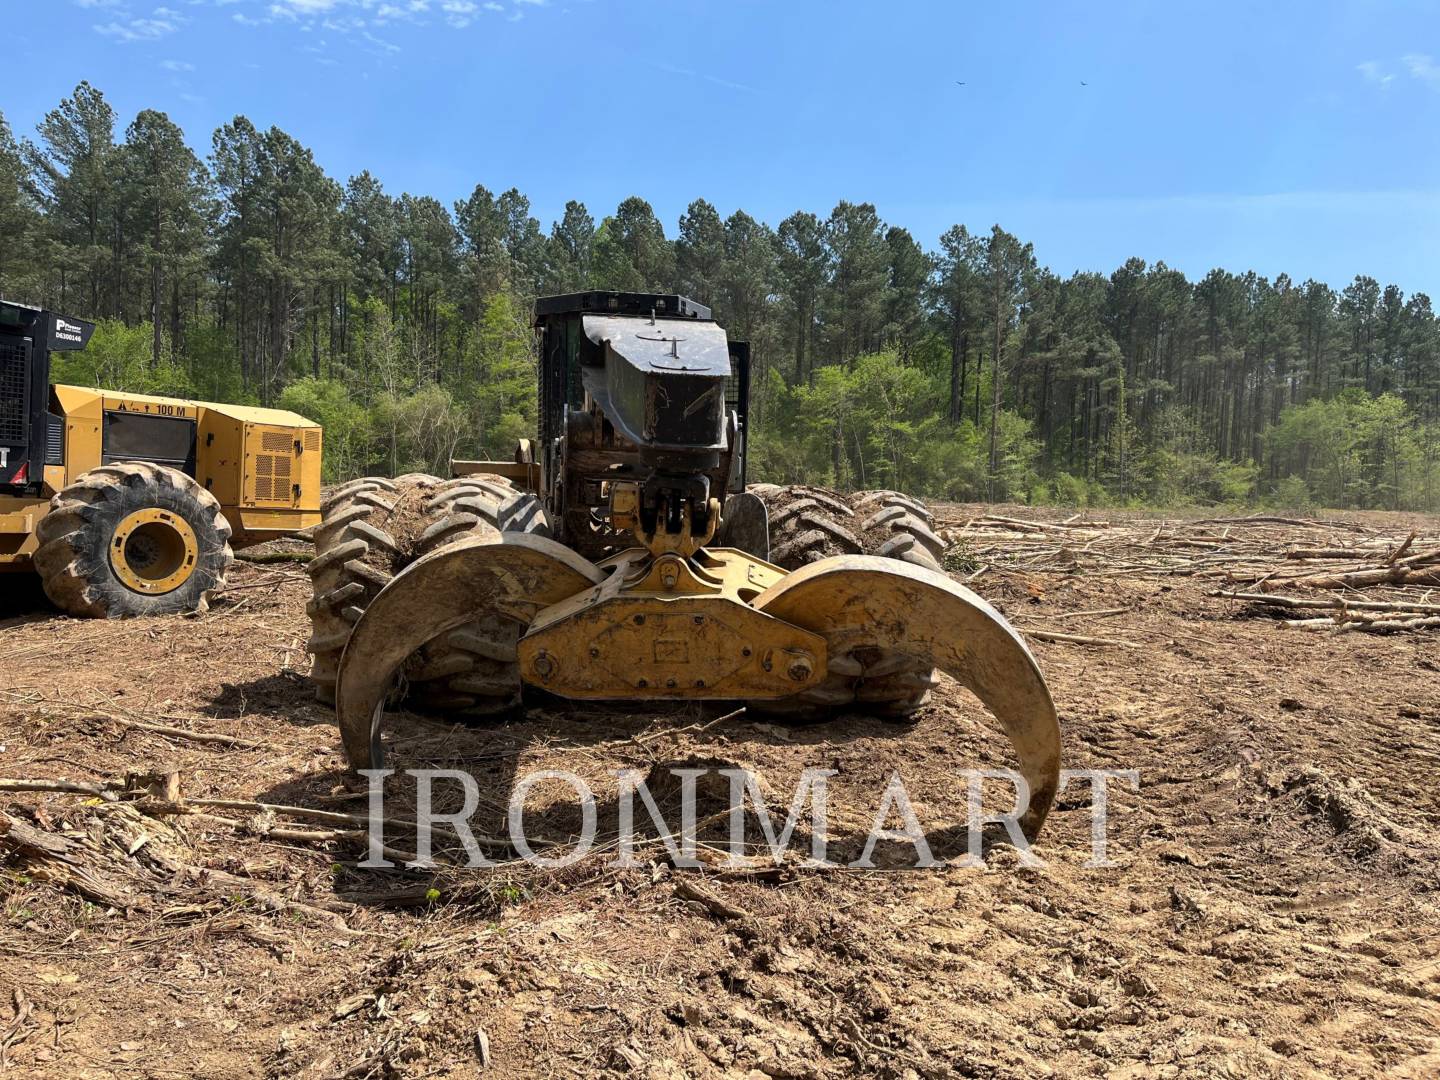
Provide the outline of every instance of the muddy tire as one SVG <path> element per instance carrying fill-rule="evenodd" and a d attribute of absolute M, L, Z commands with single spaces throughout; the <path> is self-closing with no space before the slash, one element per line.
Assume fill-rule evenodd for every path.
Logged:
<path fill-rule="evenodd" d="M 433 639 L 411 656 L 406 668 L 412 699 L 419 707 L 438 712 L 457 712 L 472 716 L 487 716 L 507 712 L 521 705 L 521 683 L 517 652 L 520 628 L 516 621 L 488 615 Z M 415 559 L 466 535 L 518 532 L 547 536 L 551 533 L 542 506 L 534 494 L 516 491 L 505 479 L 488 474 L 445 481 L 437 486 L 424 508 L 428 523 L 414 544 Z"/>
<path fill-rule="evenodd" d="M 308 567 L 315 593 L 307 608 L 311 618 L 312 679 L 319 700 L 333 704 L 339 662 L 354 626 L 379 591 L 407 564 L 462 537 L 513 531 L 549 533 L 544 514 L 533 494 L 517 492 L 502 478 L 488 475 L 443 481 L 427 474 L 409 474 L 393 479 L 366 477 L 334 489 L 322 504 L 323 520 L 314 533 L 317 554 Z M 490 715 L 518 704 L 520 683 L 515 653 L 518 634 L 514 623 L 487 618 L 462 626 L 426 644 L 405 663 L 402 691 L 417 706 L 435 711 Z"/>
<path fill-rule="evenodd" d="M 229 544 L 231 529 L 216 498 L 192 478 L 172 468 L 149 463 L 115 463 L 89 471 L 55 496 L 37 528 L 38 548 L 33 560 L 47 595 L 56 606 L 76 617 L 119 618 L 206 610 L 211 592 L 222 588 L 233 556 Z"/>
<path fill-rule="evenodd" d="M 399 545 L 386 526 L 403 493 L 398 482 L 382 477 L 365 477 L 335 488 L 322 499 L 322 521 L 312 532 L 316 555 L 307 565 L 314 595 L 307 605 L 312 631 L 307 647 L 313 658 L 311 676 L 318 700 L 333 704 L 339 661 L 354 624 L 392 575 L 390 565 L 399 553 Z"/>
<path fill-rule="evenodd" d="M 922 502 L 895 491 L 871 491 L 848 497 L 821 487 L 759 484 L 749 488 L 765 502 L 770 515 L 772 562 L 789 571 L 834 555 L 869 554 L 892 558 L 941 571 L 944 544 L 933 531 L 933 520 Z M 803 721 L 823 719 L 833 711 L 852 709 L 891 719 L 904 719 L 923 706 L 938 680 L 929 662 L 892 650 L 868 648 L 830 657 L 827 679 L 802 694 L 774 701 L 751 703 L 756 711 Z"/>
<path fill-rule="evenodd" d="M 857 526 L 867 553 L 896 559 L 942 572 L 945 543 L 934 531 L 932 516 L 922 502 L 896 491 L 881 490 L 861 493 L 853 499 L 852 505 L 856 515 L 863 517 Z"/>
<path fill-rule="evenodd" d="M 769 516 L 770 532 L 770 561 L 787 570 L 793 570 L 827 557 L 862 553 L 862 544 L 853 527 L 859 523 L 853 511 L 840 495 L 823 488 L 808 486 L 755 485 L 749 489 L 765 502 Z"/>

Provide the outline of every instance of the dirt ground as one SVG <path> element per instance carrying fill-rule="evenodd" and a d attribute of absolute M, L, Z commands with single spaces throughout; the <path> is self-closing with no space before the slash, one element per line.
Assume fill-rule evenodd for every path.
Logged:
<path fill-rule="evenodd" d="M 1138 769 L 1140 791 L 1112 785 L 1108 868 L 1089 868 L 1090 801 L 1082 787 L 1062 794 L 1035 849 L 1046 865 L 1025 869 L 1006 845 L 992 847 L 985 868 L 740 872 L 673 870 L 650 844 L 628 870 L 597 854 L 559 871 L 509 867 L 440 875 L 356 869 L 357 845 L 310 835 L 324 826 L 211 807 L 212 816 L 145 817 L 132 807 L 67 793 L 4 794 L 3 812 L 133 866 L 149 891 L 123 910 L 12 863 L 4 866 L 0 954 L 0 1072 L 25 1077 L 748 1077 L 934 1076 L 1305 1077 L 1440 1076 L 1440 633 L 1310 633 L 1209 593 L 1216 584 L 1184 575 L 1077 574 L 1056 569 L 982 573 L 971 584 L 1025 629 L 1044 627 L 1123 640 L 1128 647 L 1033 642 L 1061 714 L 1066 768 Z M 306 686 L 307 578 L 296 564 L 239 565 L 209 614 L 116 624 L 62 619 L 6 581 L 0 635 L 0 777 L 109 783 L 134 770 L 179 770 L 184 797 L 262 801 L 363 814 L 364 790 L 347 778 L 334 723 Z M 911 725 L 851 717 L 795 728 L 742 717 L 712 725 L 719 710 L 541 706 L 504 725 L 476 728 L 395 716 L 391 765 L 469 768 L 487 784 L 475 831 L 502 836 L 510 777 L 539 768 L 569 769 L 587 778 L 612 822 L 617 769 L 663 772 L 668 761 L 712 761 L 753 767 L 785 802 L 803 767 L 831 768 L 831 852 L 852 858 L 896 769 L 941 860 L 964 854 L 962 768 L 1008 764 L 1009 750 L 970 695 L 948 681 Z M 566 837 L 577 819 L 567 788 L 536 788 L 533 833 Z M 1390 530 L 1440 532 L 1434 518 L 1369 515 Z M 135 724 L 230 737 L 204 743 Z M 897 866 L 908 847 L 876 858 Z"/>

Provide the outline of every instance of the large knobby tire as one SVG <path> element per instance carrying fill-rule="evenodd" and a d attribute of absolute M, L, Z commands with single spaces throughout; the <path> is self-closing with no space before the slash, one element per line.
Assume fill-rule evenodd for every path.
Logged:
<path fill-rule="evenodd" d="M 427 710 L 488 717 L 520 706 L 522 687 L 517 652 L 521 626 L 511 619 L 487 615 L 429 641 L 408 660 L 405 675 L 416 703 Z M 517 491 L 502 477 L 485 474 L 448 480 L 437 486 L 424 508 L 428 524 L 415 543 L 411 559 L 418 558 L 466 535 L 514 532 L 550 536 L 548 520 L 536 495 Z"/>
<path fill-rule="evenodd" d="M 923 503 L 902 493 L 888 490 L 878 490 L 859 493 L 852 497 L 851 505 L 856 516 L 862 518 L 858 527 L 865 553 L 894 558 L 943 573 L 943 560 L 946 544 L 934 531 L 933 517 Z"/>
<path fill-rule="evenodd" d="M 748 489 L 765 502 L 769 516 L 771 553 L 770 561 L 790 571 L 831 556 L 862 554 L 862 544 L 855 530 L 858 520 L 843 496 L 823 488 L 802 485 L 788 486 L 761 484 Z"/>
<path fill-rule="evenodd" d="M 316 553 L 306 568 L 312 580 L 313 597 L 306 606 L 313 630 L 306 649 L 313 655 L 311 676 L 319 701 L 333 704 L 338 664 L 353 627 L 369 603 L 391 577 L 388 564 L 399 548 L 382 523 L 395 511 L 400 489 L 395 481 L 379 477 L 365 477 L 340 486 L 322 499 L 322 522 L 311 531 Z"/>
<path fill-rule="evenodd" d="M 119 618 L 206 610 L 210 592 L 223 588 L 233 555 L 229 543 L 232 531 L 215 496 L 183 472 L 160 465 L 140 462 L 110 464 L 87 472 L 53 498 L 50 509 L 37 525 L 38 548 L 33 560 L 47 595 L 58 608 L 78 617 Z"/>
<path fill-rule="evenodd" d="M 789 486 L 762 484 L 749 488 L 768 505 L 771 533 L 771 561 L 789 571 L 835 555 L 866 554 L 884 556 L 941 572 L 945 544 L 933 531 L 933 520 L 923 503 L 901 493 L 887 490 L 862 492 L 849 497 L 824 488 L 803 485 Z M 821 719 L 836 710 L 857 709 L 887 718 L 904 719 L 922 707 L 938 681 L 929 661 L 895 650 L 868 648 L 829 657 L 827 677 L 818 686 L 789 698 L 751 704 L 756 711 L 805 720 Z"/>
<path fill-rule="evenodd" d="M 533 494 L 516 492 L 503 477 L 487 475 L 444 481 L 426 474 L 408 474 L 393 480 L 370 476 L 336 488 L 322 504 L 323 521 L 314 532 L 317 555 L 308 566 L 315 593 L 307 608 L 312 622 L 312 677 L 319 700 L 333 704 L 338 663 L 354 626 L 375 596 L 393 576 L 415 559 L 464 536 L 515 531 L 549 534 L 544 514 Z M 401 687 L 412 703 L 431 710 L 486 715 L 511 709 L 519 702 L 520 684 L 516 652 L 518 629 L 512 622 L 488 616 L 446 633 L 418 650 L 405 665 Z"/>

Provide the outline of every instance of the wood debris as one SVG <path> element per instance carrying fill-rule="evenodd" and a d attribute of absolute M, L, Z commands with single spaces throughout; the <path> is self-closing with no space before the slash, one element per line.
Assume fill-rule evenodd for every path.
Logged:
<path fill-rule="evenodd" d="M 1069 577 L 1188 577 L 1215 582 L 1213 596 L 1247 602 L 1258 610 L 1310 609 L 1308 616 L 1277 620 L 1277 625 L 1313 630 L 1382 633 L 1428 631 L 1440 627 L 1440 535 L 1433 523 L 1396 533 L 1357 520 L 1256 515 L 1238 518 L 1126 518 L 1117 513 L 1102 521 L 1075 515 L 1060 521 L 1040 521 L 986 511 L 970 517 L 938 514 L 937 530 L 952 546 L 951 555 L 970 569 L 970 582 L 987 574 L 1059 573 Z M 1134 644 L 1117 639 L 1065 634 L 1026 627 L 1025 634 L 1038 640 L 1109 646 Z M 1103 612 L 1074 612 L 1049 618 L 1079 617 Z"/>

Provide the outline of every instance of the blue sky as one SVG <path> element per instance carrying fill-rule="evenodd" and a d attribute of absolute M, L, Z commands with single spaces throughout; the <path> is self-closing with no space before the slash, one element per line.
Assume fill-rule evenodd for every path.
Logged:
<path fill-rule="evenodd" d="M 1132 254 L 1199 276 L 1213 266 L 1345 283 L 1359 271 L 1440 298 L 1440 11 L 1435 3 L 1220 2 L 1010 3 L 741 0 L 0 0 L 15 36 L 35 46 L 15 56 L 0 107 L 21 136 L 82 78 L 102 88 L 126 122 L 143 106 L 167 110 L 203 154 L 213 128 L 238 113 L 296 135 L 338 179 L 369 167 L 393 194 L 409 190 L 451 202 L 481 183 L 496 191 L 519 186 L 545 225 L 574 197 L 600 217 L 630 193 L 649 198 L 668 229 L 695 196 L 775 223 L 797 208 L 826 213 L 839 198 L 874 202 L 885 220 L 908 227 L 928 248 L 956 221 L 981 230 L 997 222 L 1034 244 L 1038 258 L 1058 272 L 1113 268 Z"/>

